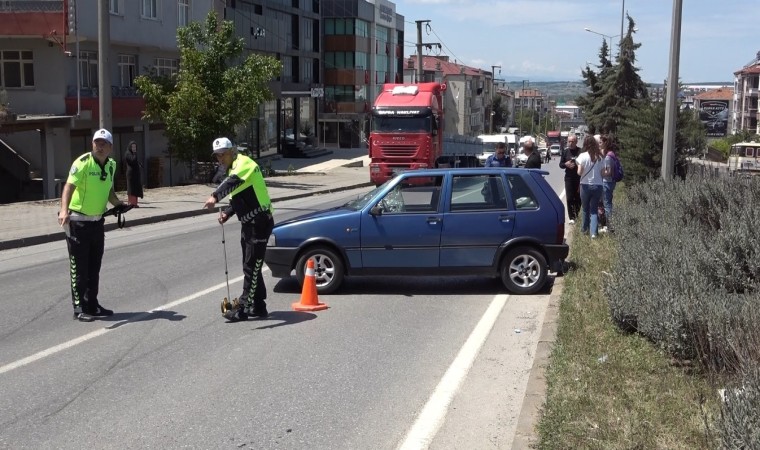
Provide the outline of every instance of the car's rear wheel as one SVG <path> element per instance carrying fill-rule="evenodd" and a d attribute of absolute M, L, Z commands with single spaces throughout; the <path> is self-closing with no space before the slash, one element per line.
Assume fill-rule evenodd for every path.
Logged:
<path fill-rule="evenodd" d="M 509 291 L 515 294 L 524 295 L 533 294 L 537 292 L 544 286 L 548 270 L 545 257 L 538 250 L 528 247 L 518 247 L 509 251 L 502 261 L 500 271 L 502 282 Z"/>
<path fill-rule="evenodd" d="M 310 258 L 314 259 L 315 277 L 318 294 L 329 294 L 334 292 L 339 288 L 343 281 L 345 273 L 345 269 L 342 259 L 331 249 L 325 246 L 316 246 L 308 249 L 302 253 L 296 265 L 296 276 L 300 284 L 303 286 L 307 262 Z"/>

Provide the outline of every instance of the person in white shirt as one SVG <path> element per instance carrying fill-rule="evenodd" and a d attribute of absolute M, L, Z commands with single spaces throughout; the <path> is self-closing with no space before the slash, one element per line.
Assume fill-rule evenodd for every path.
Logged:
<path fill-rule="evenodd" d="M 598 234 L 598 205 L 602 197 L 603 191 L 603 180 L 602 175 L 603 161 L 603 157 L 596 139 L 584 139 L 583 148 L 583 152 L 576 158 L 577 168 L 577 172 L 580 177 L 580 191 L 582 211 L 583 214 L 582 219 L 581 232 L 585 233 L 590 231 L 591 239 L 596 238 Z"/>

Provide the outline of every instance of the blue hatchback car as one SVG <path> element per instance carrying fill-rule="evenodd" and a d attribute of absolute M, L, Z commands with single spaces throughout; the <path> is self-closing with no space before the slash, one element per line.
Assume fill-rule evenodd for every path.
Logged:
<path fill-rule="evenodd" d="M 544 178 L 546 171 L 511 168 L 455 168 L 417 170 L 402 173 L 366 194 L 342 206 L 305 215 L 276 225 L 269 240 L 265 261 L 274 276 L 279 278 L 290 277 L 294 269 L 299 282 L 303 283 L 306 264 L 309 258 L 314 258 L 318 294 L 329 294 L 338 289 L 346 276 L 396 275 L 401 276 L 479 275 L 500 278 L 507 290 L 516 294 L 534 294 L 544 286 L 549 271 L 561 272 L 569 250 L 564 238 L 565 207 Z"/>

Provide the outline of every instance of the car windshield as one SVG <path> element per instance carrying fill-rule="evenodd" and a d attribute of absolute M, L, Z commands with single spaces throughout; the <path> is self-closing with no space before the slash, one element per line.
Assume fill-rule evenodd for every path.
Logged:
<path fill-rule="evenodd" d="M 372 190 L 364 194 L 357 196 L 357 198 L 346 203 L 343 207 L 356 211 L 360 210 L 366 206 L 370 200 L 376 196 L 379 190 L 383 189 L 391 180 L 387 180 L 383 185 L 379 186 Z"/>

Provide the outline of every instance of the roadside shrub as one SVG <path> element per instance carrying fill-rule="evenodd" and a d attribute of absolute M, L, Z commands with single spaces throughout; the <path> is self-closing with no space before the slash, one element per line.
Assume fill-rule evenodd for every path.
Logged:
<path fill-rule="evenodd" d="M 760 442 L 757 415 L 759 381 L 756 362 L 760 360 L 760 332 L 755 331 L 760 317 L 760 182 L 753 178 L 708 178 L 692 175 L 681 181 L 650 180 L 627 189 L 626 203 L 615 208 L 616 235 L 619 256 L 604 287 L 613 320 L 624 329 L 642 334 L 677 358 L 695 361 L 707 376 L 741 387 L 733 397 L 723 403 L 719 429 L 728 448 L 746 448 L 734 442 Z"/>

